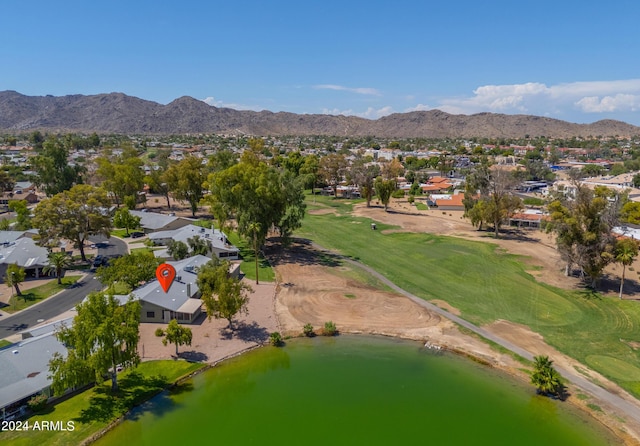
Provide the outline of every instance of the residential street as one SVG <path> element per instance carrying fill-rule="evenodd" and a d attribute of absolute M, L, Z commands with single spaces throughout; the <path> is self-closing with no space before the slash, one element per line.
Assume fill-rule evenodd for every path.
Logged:
<path fill-rule="evenodd" d="M 90 292 L 100 290 L 103 286 L 98 280 L 94 279 L 94 273 L 88 271 L 85 277 L 73 287 L 63 291 L 37 304 L 11 316 L 0 315 L 0 339 L 13 335 L 59 315 L 71 309 L 85 298 Z M 98 253 L 106 257 L 112 257 L 116 255 L 122 255 L 127 253 L 127 244 L 117 238 L 91 237 L 91 242 L 97 244 Z"/>

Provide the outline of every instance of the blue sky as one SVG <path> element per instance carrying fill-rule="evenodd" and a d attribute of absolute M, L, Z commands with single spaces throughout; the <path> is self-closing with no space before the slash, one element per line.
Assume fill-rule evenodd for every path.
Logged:
<path fill-rule="evenodd" d="M 14 90 L 27 95 L 92 94 L 118 92 L 165 104 L 185 94 L 219 107 L 242 109 L 354 115 L 374 119 L 391 113 L 433 109 L 465 114 L 484 112 L 533 114 L 583 123 L 615 118 L 640 126 L 640 32 L 638 26 L 640 4 L 637 0 L 475 1 L 396 0 L 392 1 L 277 1 L 230 0 L 222 1 L 119 1 L 65 1 L 1 0 L 2 34 L 0 41 L 0 90 Z"/>

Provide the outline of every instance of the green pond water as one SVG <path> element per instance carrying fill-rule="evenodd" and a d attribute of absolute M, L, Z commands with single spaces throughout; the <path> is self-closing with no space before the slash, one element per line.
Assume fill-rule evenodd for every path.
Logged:
<path fill-rule="evenodd" d="M 531 387 L 469 360 L 449 354 L 435 355 L 426 351 L 417 343 L 377 337 L 340 336 L 336 338 L 299 339 L 288 341 L 285 348 L 266 347 L 225 362 L 217 367 L 197 376 L 173 394 L 162 394 L 131 414 L 130 418 L 100 440 L 98 445 L 392 445 L 424 444 L 433 445 L 604 445 L 617 443 L 605 430 L 564 403 L 537 396 Z"/>

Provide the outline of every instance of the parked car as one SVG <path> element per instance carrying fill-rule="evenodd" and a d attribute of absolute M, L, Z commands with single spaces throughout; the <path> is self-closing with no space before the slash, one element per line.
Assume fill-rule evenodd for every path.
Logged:
<path fill-rule="evenodd" d="M 93 267 L 96 268 L 102 265 L 105 259 L 103 255 L 98 255 L 94 258 L 93 263 Z"/>
<path fill-rule="evenodd" d="M 142 232 L 136 231 L 138 232 L 132 232 L 131 235 L 132 238 L 139 238 L 144 236 L 145 234 Z"/>

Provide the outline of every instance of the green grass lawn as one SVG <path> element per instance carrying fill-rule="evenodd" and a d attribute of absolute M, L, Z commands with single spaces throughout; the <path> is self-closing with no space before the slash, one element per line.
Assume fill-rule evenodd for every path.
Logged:
<path fill-rule="evenodd" d="M 113 229 L 110 234 L 117 237 L 122 238 L 128 238 L 132 232 L 141 231 L 142 231 L 141 227 L 136 229 L 130 230 L 128 231 L 129 235 L 127 235 L 127 230 L 125 229 Z"/>
<path fill-rule="evenodd" d="M 425 204 L 420 202 L 416 202 L 415 205 L 417 210 L 429 210 L 429 207 Z"/>
<path fill-rule="evenodd" d="M 81 276 L 77 275 L 68 275 L 62 278 L 62 285 L 58 285 L 55 279 L 46 284 L 23 291 L 21 296 L 14 295 L 14 296 L 10 298 L 9 305 L 3 308 L 4 311 L 11 313 L 27 308 L 65 289 L 79 280 Z"/>
<path fill-rule="evenodd" d="M 110 380 L 45 410 L 44 413 L 31 417 L 28 421 L 32 423 L 53 420 L 65 422 L 73 421 L 75 429 L 71 431 L 56 432 L 52 431 L 7 432 L 0 433 L 0 443 L 15 445 L 78 445 L 83 440 L 105 428 L 109 423 L 126 413 L 129 409 L 139 404 L 181 378 L 205 366 L 204 364 L 181 361 L 150 361 L 142 363 L 134 370 L 126 371 L 119 375 L 120 393 L 115 398 L 110 395 Z M 189 388 L 190 384 L 186 383 L 178 387 L 177 392 Z"/>
<path fill-rule="evenodd" d="M 12 345 L 13 344 L 9 341 L 2 339 L 4 340 L 0 340 L 0 349 L 1 349 L 10 345 Z"/>
<path fill-rule="evenodd" d="M 313 240 L 324 247 L 336 250 L 374 268 L 402 288 L 427 300 L 440 299 L 459 309 L 465 319 L 479 325 L 484 325 L 502 319 L 525 325 L 544 336 L 546 342 L 617 382 L 626 389 L 640 397 L 640 352 L 636 350 L 640 337 L 640 306 L 634 301 L 605 298 L 596 293 L 562 290 L 537 282 L 526 270 L 523 258 L 504 253 L 491 243 L 468 241 L 456 238 L 412 233 L 382 233 L 391 226 L 377 223 L 378 231 L 371 231 L 371 219 L 355 218 L 342 211 L 341 217 L 332 214 L 307 216 L 301 229 L 295 235 Z"/>
<path fill-rule="evenodd" d="M 254 251 L 246 239 L 240 238 L 236 232 L 227 231 L 226 234 L 230 242 L 238 248 L 240 252 L 240 256 L 242 260 L 241 265 L 241 270 L 248 279 L 255 281 L 256 277 L 255 260 Z M 258 272 L 260 281 L 269 282 L 273 282 L 275 279 L 275 272 L 267 260 L 260 254 L 258 260 Z"/>

